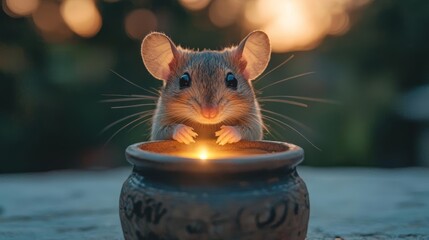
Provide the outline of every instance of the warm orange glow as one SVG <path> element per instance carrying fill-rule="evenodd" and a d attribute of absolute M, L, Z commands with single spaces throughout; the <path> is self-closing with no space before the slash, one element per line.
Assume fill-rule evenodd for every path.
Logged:
<path fill-rule="evenodd" d="M 214 0 L 210 6 L 209 11 L 209 17 L 211 21 L 215 26 L 220 27 L 225 27 L 230 25 L 234 23 L 239 16 L 240 11 L 244 3 L 243 1 L 235 0 Z"/>
<path fill-rule="evenodd" d="M 349 12 L 370 2 L 370 0 L 325 0 L 321 1 L 307 0 L 255 0 L 253 1 L 248 1 L 244 9 L 244 25 L 249 30 L 260 29 L 265 31 L 270 36 L 273 52 L 282 52 L 311 49 L 317 46 L 324 37 L 329 34 L 334 35 L 342 35 L 350 29 Z"/>
<path fill-rule="evenodd" d="M 332 23 L 329 30 L 329 34 L 336 35 L 341 35 L 348 31 L 350 27 L 350 24 L 349 15 L 343 12 L 332 16 Z"/>
<path fill-rule="evenodd" d="M 59 5 L 57 2 L 53 1 L 44 1 L 37 10 L 37 11 L 33 13 L 33 20 L 36 26 L 40 29 L 44 31 L 54 31 L 60 28 L 63 22 L 59 9 Z"/>
<path fill-rule="evenodd" d="M 256 0 L 252 1 L 249 1 L 245 9 L 244 16 L 249 28 L 259 28 L 266 23 L 271 21 L 275 18 L 277 14 L 273 14 L 274 12 L 278 12 L 276 9 L 277 4 L 282 1 L 269 0 L 263 1 Z"/>
<path fill-rule="evenodd" d="M 60 4 L 56 1 L 42 1 L 37 10 L 32 14 L 33 21 L 37 28 L 41 30 L 40 33 L 44 39 L 50 42 L 60 42 L 69 38 L 74 34 L 70 30 L 66 25 L 60 13 Z"/>
<path fill-rule="evenodd" d="M 276 52 L 283 52 L 291 50 L 289 49 L 302 50 L 312 48 L 314 44 L 321 36 L 328 23 L 326 18 L 321 18 L 317 24 L 313 24 L 312 17 L 316 17 L 310 13 L 307 5 L 304 1 L 296 0 L 290 0 L 288 1 L 282 1 L 280 8 L 285 10 L 284 12 L 276 17 L 272 22 L 263 28 L 272 39 L 272 49 Z"/>
<path fill-rule="evenodd" d="M 180 4 L 186 8 L 187 9 L 192 11 L 196 11 L 204 9 L 210 2 L 210 0 L 179 0 Z"/>
<path fill-rule="evenodd" d="M 42 31 L 41 34 L 44 40 L 48 42 L 56 43 L 63 42 L 69 39 L 73 36 L 73 32 L 71 32 L 64 24 L 64 27 L 62 27 L 52 32 L 46 31 Z"/>
<path fill-rule="evenodd" d="M 16 15 L 21 16 L 25 16 L 29 15 L 35 11 L 39 5 L 39 0 L 5 0 L 6 7 L 7 7 L 10 12 Z"/>
<path fill-rule="evenodd" d="M 217 145 L 209 147 L 215 143 L 202 143 L 197 143 L 190 149 L 182 151 L 174 152 L 169 152 L 168 154 L 181 157 L 190 158 L 202 161 L 202 162 L 210 160 L 240 157 L 245 156 L 249 156 L 262 154 L 266 154 L 268 152 L 260 149 L 235 149 L 237 150 L 230 149 L 222 151 L 222 148 Z"/>
<path fill-rule="evenodd" d="M 208 152 L 206 148 L 202 148 L 199 153 L 199 159 L 205 161 L 203 160 L 207 160 L 208 156 Z"/>
<path fill-rule="evenodd" d="M 126 32 L 130 38 L 136 39 L 138 40 L 142 40 L 146 34 L 152 31 L 156 30 L 157 24 L 157 20 L 155 14 L 149 10 L 143 9 L 136 9 L 138 10 L 134 10 L 126 16 L 125 21 L 125 28 Z"/>
<path fill-rule="evenodd" d="M 101 16 L 93 0 L 65 0 L 61 5 L 61 14 L 64 20 L 70 29 L 77 34 L 83 37 L 91 37 L 98 33 L 102 25 L 102 21 Z"/>

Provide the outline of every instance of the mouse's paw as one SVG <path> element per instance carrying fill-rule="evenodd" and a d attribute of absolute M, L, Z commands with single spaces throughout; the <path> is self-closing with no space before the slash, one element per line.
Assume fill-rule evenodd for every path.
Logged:
<path fill-rule="evenodd" d="M 174 130 L 172 137 L 175 140 L 181 143 L 189 144 L 191 143 L 195 143 L 195 142 L 194 138 L 199 135 L 193 131 L 195 130 L 191 127 L 187 126 L 183 124 L 177 124 L 177 125 Z"/>
<path fill-rule="evenodd" d="M 221 130 L 218 131 L 214 134 L 218 137 L 216 143 L 218 143 L 220 145 L 224 145 L 228 143 L 234 143 L 240 141 L 242 137 L 241 134 L 237 128 L 233 126 L 227 126 L 223 125 L 225 126 L 221 126 Z"/>

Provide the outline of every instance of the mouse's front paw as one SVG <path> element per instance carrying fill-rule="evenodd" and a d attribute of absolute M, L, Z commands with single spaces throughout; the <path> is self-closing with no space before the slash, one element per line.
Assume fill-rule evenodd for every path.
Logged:
<path fill-rule="evenodd" d="M 218 137 L 216 143 L 218 143 L 220 145 L 224 145 L 228 143 L 234 143 L 240 141 L 242 137 L 239 131 L 236 127 L 232 126 L 227 126 L 223 125 L 225 126 L 221 126 L 221 130 L 218 131 L 214 134 Z"/>
<path fill-rule="evenodd" d="M 199 135 L 193 131 L 195 130 L 191 127 L 187 126 L 183 124 L 178 124 L 175 128 L 172 137 L 173 139 L 181 143 L 189 144 L 191 143 L 195 143 L 195 142 L 194 138 Z"/>

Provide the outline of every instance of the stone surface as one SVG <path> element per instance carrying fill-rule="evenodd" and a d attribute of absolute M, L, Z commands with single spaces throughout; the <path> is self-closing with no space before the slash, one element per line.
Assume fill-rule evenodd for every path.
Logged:
<path fill-rule="evenodd" d="M 316 168 L 300 167 L 299 172 L 306 183 L 310 193 L 311 213 L 308 239 L 429 239 L 429 169 L 412 168 L 388 170 L 384 169 Z M 122 183 L 130 173 L 130 167 L 106 171 L 64 171 L 30 174 L 0 175 L 0 239 L 22 240 L 31 239 L 51 240 L 92 239 L 123 239 L 118 214 L 118 204 L 119 194 Z"/>

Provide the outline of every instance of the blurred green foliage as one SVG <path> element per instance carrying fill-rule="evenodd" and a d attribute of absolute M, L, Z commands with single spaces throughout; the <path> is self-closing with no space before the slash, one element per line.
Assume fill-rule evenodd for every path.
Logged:
<path fill-rule="evenodd" d="M 130 94 L 146 94 L 139 89 L 125 82 L 109 70 L 114 70 L 128 79 L 147 88 L 158 88 L 162 83 L 154 79 L 145 70 L 140 57 L 140 42 L 127 37 L 122 22 L 129 10 L 139 7 L 145 7 L 163 15 L 163 20 L 156 30 L 164 32 L 180 45 L 193 48 L 218 48 L 240 42 L 242 33 L 239 24 L 217 29 L 208 21 L 206 12 L 188 13 L 176 1 L 158 1 L 119 1 L 114 3 L 98 2 L 103 20 L 103 27 L 95 37 L 87 39 L 76 36 L 64 42 L 45 41 L 28 18 L 14 18 L 0 12 L 0 155 L 0 172 L 38 171 L 65 168 L 102 168 L 126 164 L 122 153 L 127 145 L 148 139 L 149 125 L 143 125 L 130 131 L 122 131 L 103 149 L 103 144 L 122 124 L 100 135 L 103 128 L 118 119 L 143 109 L 109 109 L 115 104 L 99 103 L 105 93 Z M 257 88 L 286 77 L 312 71 L 316 73 L 280 84 L 265 90 L 261 95 L 296 95 L 339 100 L 341 106 L 310 102 L 308 109 L 279 103 L 265 103 L 264 108 L 285 114 L 304 123 L 314 130 L 304 134 L 323 150 L 317 150 L 296 132 L 272 126 L 277 133 L 266 138 L 296 143 L 306 150 L 305 164 L 319 166 L 369 166 L 392 167 L 417 165 L 416 137 L 424 124 L 402 119 L 395 111 L 398 100 L 406 91 L 429 83 L 429 50 L 428 46 L 429 2 L 421 1 L 386 1 L 375 1 L 352 15 L 352 28 L 343 36 L 326 38 L 314 51 L 296 52 L 293 60 L 258 83 Z M 269 70 L 289 57 L 292 53 L 273 54 Z"/>

